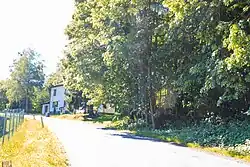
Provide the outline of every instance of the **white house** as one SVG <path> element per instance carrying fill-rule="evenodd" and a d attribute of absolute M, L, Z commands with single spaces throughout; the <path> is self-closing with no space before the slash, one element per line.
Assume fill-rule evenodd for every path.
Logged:
<path fill-rule="evenodd" d="M 65 96 L 66 91 L 65 87 L 61 84 L 60 85 L 56 85 L 51 87 L 50 90 L 50 98 L 49 102 L 45 103 L 42 104 L 42 114 L 44 115 L 48 112 L 52 113 L 53 114 L 65 113 L 66 111 L 66 100 L 65 102 L 66 94 Z M 101 105 L 98 110 L 98 112 L 113 113 L 115 112 L 114 108 L 107 104 L 105 108 Z M 78 109 L 77 112 L 85 112 L 81 109 Z"/>
<path fill-rule="evenodd" d="M 65 108 L 66 104 L 65 99 L 65 94 L 66 90 L 63 85 L 57 85 L 50 88 L 50 101 L 48 103 L 44 103 L 42 107 L 42 114 L 44 114 L 48 112 L 49 111 L 51 113 L 61 113 L 65 112 Z"/>

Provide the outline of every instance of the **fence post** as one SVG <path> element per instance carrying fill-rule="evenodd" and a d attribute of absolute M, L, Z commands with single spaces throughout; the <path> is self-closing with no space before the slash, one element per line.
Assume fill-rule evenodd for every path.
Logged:
<path fill-rule="evenodd" d="M 15 110 L 13 110 L 13 119 L 12 130 L 13 128 L 12 133 L 13 133 L 12 136 L 14 135 L 15 129 Z"/>
<path fill-rule="evenodd" d="M 18 109 L 17 112 L 17 128 L 19 125 L 19 117 L 20 109 Z"/>
<path fill-rule="evenodd" d="M 14 134 L 16 130 L 16 117 L 17 111 L 15 109 L 14 118 Z"/>
<path fill-rule="evenodd" d="M 18 119 L 19 122 L 19 126 L 21 123 L 21 111 L 20 109 L 19 116 L 19 121 Z"/>
<path fill-rule="evenodd" d="M 20 116 L 19 118 L 20 114 L 20 110 L 18 110 L 18 114 L 17 117 L 18 115 L 17 119 L 18 117 L 17 122 L 19 128 L 20 120 L 19 122 Z"/>
<path fill-rule="evenodd" d="M 17 131 L 18 125 L 18 109 L 16 112 L 16 118 L 15 123 L 16 121 L 15 131 Z"/>
<path fill-rule="evenodd" d="M 41 115 L 41 120 L 42 128 L 44 128 L 44 126 L 43 117 Z"/>
<path fill-rule="evenodd" d="M 23 110 L 21 110 L 20 121 L 22 124 L 23 120 Z"/>
<path fill-rule="evenodd" d="M 24 122 L 24 110 L 22 110 L 22 122 Z"/>
<path fill-rule="evenodd" d="M 14 110 L 12 110 L 12 123 L 11 125 L 12 137 L 14 133 Z"/>
<path fill-rule="evenodd" d="M 21 121 L 23 124 L 23 116 L 24 114 L 22 109 Z"/>
<path fill-rule="evenodd" d="M 9 121 L 8 134 L 8 140 L 10 140 L 11 131 L 11 127 L 12 119 L 11 111 L 9 109 Z"/>
<path fill-rule="evenodd" d="M 6 131 L 6 127 L 7 117 L 7 111 L 5 111 L 4 122 L 2 133 L 3 134 L 2 139 L 2 146 L 4 143 Z"/>
<path fill-rule="evenodd" d="M 19 124 L 21 124 L 21 116 L 22 110 L 20 110 L 19 117 Z"/>

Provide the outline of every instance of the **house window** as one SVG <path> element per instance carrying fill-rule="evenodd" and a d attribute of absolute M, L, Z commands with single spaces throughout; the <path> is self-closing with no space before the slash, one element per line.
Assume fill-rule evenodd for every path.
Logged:
<path fill-rule="evenodd" d="M 53 104 L 54 109 L 56 107 L 58 107 L 58 101 L 54 101 Z"/>
<path fill-rule="evenodd" d="M 53 94 L 53 96 L 56 96 L 57 91 L 58 90 L 54 89 Z"/>

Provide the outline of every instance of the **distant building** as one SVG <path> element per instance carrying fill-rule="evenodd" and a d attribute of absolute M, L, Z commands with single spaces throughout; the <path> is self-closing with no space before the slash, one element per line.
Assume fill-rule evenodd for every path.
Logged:
<path fill-rule="evenodd" d="M 67 91 L 63 85 L 64 84 L 59 84 L 61 85 L 57 85 L 50 87 L 50 100 L 47 102 L 42 104 L 42 113 L 43 115 L 48 112 L 49 112 L 52 114 L 66 113 L 66 105 L 67 105 L 65 100 Z M 87 102 L 90 101 L 92 100 L 87 98 L 88 99 L 82 100 L 81 98 L 77 100 L 76 98 L 78 98 L 82 96 L 82 94 L 80 93 L 74 92 L 76 97 L 74 100 L 77 102 L 78 102 L 78 106 L 75 110 L 76 113 L 83 113 L 89 110 L 87 106 Z M 101 106 L 98 110 L 99 113 L 114 113 L 115 111 L 114 107 L 113 109 L 108 103 L 104 108 L 102 104 Z"/>
<path fill-rule="evenodd" d="M 42 104 L 42 114 L 44 114 L 48 112 L 48 111 L 53 114 L 64 113 L 65 113 L 66 109 L 65 106 L 66 108 L 65 96 L 66 90 L 62 84 L 60 85 L 56 85 L 50 88 L 50 101 L 46 103 Z"/>

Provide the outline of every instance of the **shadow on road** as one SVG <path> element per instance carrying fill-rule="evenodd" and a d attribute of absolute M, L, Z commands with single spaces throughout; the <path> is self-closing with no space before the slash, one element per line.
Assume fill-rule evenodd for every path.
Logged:
<path fill-rule="evenodd" d="M 104 127 L 102 128 L 98 128 L 96 129 L 103 130 L 118 130 L 115 128 L 110 128 Z"/>
<path fill-rule="evenodd" d="M 113 133 L 109 135 L 116 137 L 121 137 L 126 139 L 139 140 L 147 141 L 156 142 L 166 143 L 177 146 L 182 147 L 188 147 L 183 144 L 179 144 L 171 142 L 169 142 L 158 139 L 147 137 L 142 136 L 129 133 L 124 133 L 124 132 L 122 133 Z M 112 131 L 116 129 L 110 128 L 98 128 L 96 129 L 105 130 L 112 130 Z"/>

